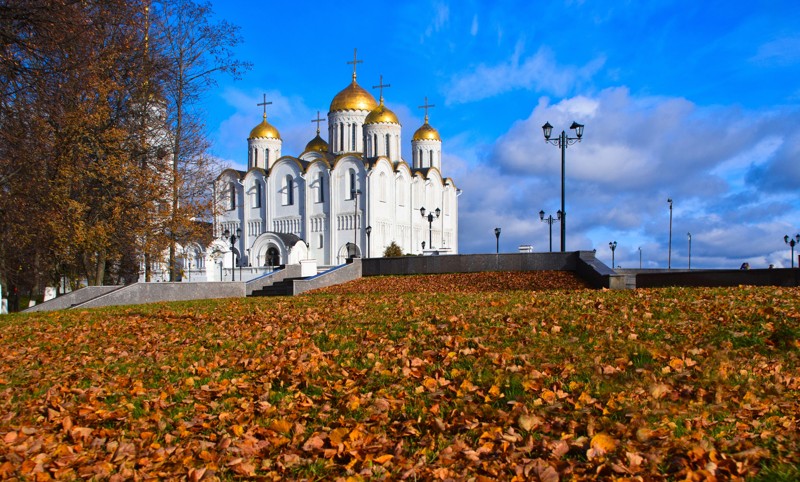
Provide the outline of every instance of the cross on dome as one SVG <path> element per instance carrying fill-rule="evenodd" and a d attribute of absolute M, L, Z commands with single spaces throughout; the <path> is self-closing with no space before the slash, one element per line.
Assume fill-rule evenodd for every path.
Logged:
<path fill-rule="evenodd" d="M 356 79 L 356 70 L 357 64 L 362 63 L 363 63 L 363 60 L 358 60 L 357 57 L 357 48 L 354 48 L 354 54 L 353 61 L 348 61 L 347 64 L 352 64 L 353 66 L 353 80 L 355 83 Z"/>
<path fill-rule="evenodd" d="M 320 123 L 325 121 L 326 119 L 320 117 L 320 111 L 318 111 L 317 114 L 317 118 L 310 121 L 315 124 L 316 122 L 317 126 L 316 132 L 318 136 L 320 133 Z"/>
<path fill-rule="evenodd" d="M 383 88 L 387 87 L 391 87 L 391 85 L 389 84 L 383 84 L 382 75 L 380 75 L 380 78 L 379 85 L 371 87 L 374 89 L 375 88 L 379 88 L 380 90 L 379 102 L 383 105 Z"/>
<path fill-rule="evenodd" d="M 266 101 L 266 94 L 262 94 L 263 96 L 263 100 L 261 103 L 257 103 L 257 106 L 263 106 L 263 116 L 265 120 L 267 118 L 266 111 L 266 107 L 267 105 L 271 105 L 272 103 L 271 101 L 269 102 Z"/>
<path fill-rule="evenodd" d="M 417 107 L 420 108 L 424 108 L 425 110 L 425 123 L 427 123 L 429 118 L 428 113 L 428 109 L 436 106 L 432 104 L 428 104 L 428 100 L 426 95 L 424 105 L 420 106 Z"/>

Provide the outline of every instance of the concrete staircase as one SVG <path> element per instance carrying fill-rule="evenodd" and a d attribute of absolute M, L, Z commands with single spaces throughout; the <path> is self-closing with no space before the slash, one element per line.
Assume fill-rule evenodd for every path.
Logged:
<path fill-rule="evenodd" d="M 297 278 L 286 278 L 282 280 L 252 291 L 248 296 L 253 297 L 280 296 L 292 296 L 294 293 L 294 280 L 301 280 L 305 278 L 295 277 Z"/>

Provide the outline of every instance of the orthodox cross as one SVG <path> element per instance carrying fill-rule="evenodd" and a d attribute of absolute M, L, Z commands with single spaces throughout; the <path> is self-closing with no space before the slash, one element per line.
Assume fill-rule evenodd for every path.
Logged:
<path fill-rule="evenodd" d="M 265 120 L 267 118 L 266 113 L 266 107 L 267 105 L 271 105 L 272 103 L 271 101 L 269 102 L 266 101 L 266 94 L 263 94 L 263 99 L 262 103 L 258 103 L 257 106 L 263 106 L 263 116 Z"/>
<path fill-rule="evenodd" d="M 382 92 L 384 87 L 391 87 L 391 85 L 387 84 L 383 84 L 382 75 L 380 75 L 380 80 L 379 85 L 371 87 L 374 89 L 375 88 L 379 88 L 380 90 L 380 103 L 383 103 L 383 96 Z"/>
<path fill-rule="evenodd" d="M 357 48 L 354 48 L 354 54 L 353 61 L 348 61 L 347 64 L 353 64 L 353 81 L 357 80 L 356 79 L 356 68 L 357 64 L 362 63 L 363 63 L 363 60 L 358 60 L 357 57 Z"/>
<path fill-rule="evenodd" d="M 427 124 L 428 120 L 428 109 L 436 106 L 428 103 L 427 95 L 425 98 L 425 104 L 421 106 L 418 106 L 418 108 L 424 108 L 425 110 L 425 121 Z"/>
<path fill-rule="evenodd" d="M 318 125 L 317 126 L 316 132 L 318 136 L 320 132 L 320 123 L 325 121 L 325 119 L 320 117 L 320 113 L 318 110 L 317 114 L 317 118 L 311 121 L 312 123 L 316 123 Z"/>

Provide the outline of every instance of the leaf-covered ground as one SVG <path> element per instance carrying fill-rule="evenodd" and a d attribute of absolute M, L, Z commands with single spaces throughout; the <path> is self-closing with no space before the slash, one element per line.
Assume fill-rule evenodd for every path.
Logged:
<path fill-rule="evenodd" d="M 632 480 L 734 479 L 793 480 L 800 476 L 800 369 L 800 288 L 750 288 L 678 289 L 623 291 L 531 291 L 464 293 L 315 294 L 293 298 L 237 299 L 0 317 L 0 477 L 26 479 L 146 479 L 227 480 L 259 476 L 264 480 L 292 479 L 523 480 L 567 480 L 625 478 Z"/>

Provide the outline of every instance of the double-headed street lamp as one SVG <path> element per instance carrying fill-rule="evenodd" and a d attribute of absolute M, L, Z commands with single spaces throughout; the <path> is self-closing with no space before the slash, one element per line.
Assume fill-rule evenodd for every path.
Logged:
<path fill-rule="evenodd" d="M 494 231 L 496 238 L 496 254 L 499 254 L 499 239 L 501 232 L 501 228 L 497 227 L 494 230 Z"/>
<path fill-rule="evenodd" d="M 787 234 L 784 238 L 785 243 L 789 245 L 791 249 L 791 267 L 794 268 L 794 247 L 800 243 L 800 234 L 796 234 L 794 238 L 790 238 Z"/>
<path fill-rule="evenodd" d="M 555 219 L 551 214 L 545 217 L 545 213 L 542 209 L 539 213 L 540 219 L 543 222 L 547 223 L 549 226 L 549 232 L 550 252 L 552 252 L 552 227 L 553 223 L 557 221 L 561 221 L 562 217 L 562 211 L 557 211 L 557 216 Z"/>
<path fill-rule="evenodd" d="M 670 214 L 669 223 L 669 231 L 668 252 L 668 269 L 671 269 L 671 252 L 672 230 L 672 226 L 673 202 L 672 198 L 668 198 L 667 202 L 669 203 L 669 216 Z"/>
<path fill-rule="evenodd" d="M 235 234 L 233 234 L 226 228 L 222 234 L 222 239 L 229 241 L 231 249 L 232 261 L 232 281 L 235 281 L 235 251 L 235 244 L 237 240 L 241 237 L 241 228 L 237 228 Z M 240 276 L 241 279 L 241 273 Z"/>
<path fill-rule="evenodd" d="M 612 255 L 612 270 L 614 269 L 615 265 L 615 250 L 617 246 L 617 241 L 612 241 L 614 242 L 609 242 L 609 248 L 611 249 Z"/>
<path fill-rule="evenodd" d="M 428 212 L 426 217 L 426 210 L 424 207 L 420 207 L 420 212 L 423 218 L 427 217 L 429 224 L 429 248 L 433 250 L 432 237 L 432 223 L 434 219 L 438 218 L 441 214 L 441 208 L 436 208 L 435 212 Z"/>
<path fill-rule="evenodd" d="M 584 125 L 573 122 L 570 128 L 576 131 L 576 138 L 568 137 L 564 130 L 556 139 L 550 139 L 553 127 L 548 121 L 542 128 L 546 142 L 553 144 L 561 149 L 561 229 L 560 233 L 561 241 L 561 251 L 566 252 L 565 235 L 566 237 L 565 220 L 566 215 L 565 206 L 565 151 L 568 146 L 581 141 L 584 129 Z"/>

